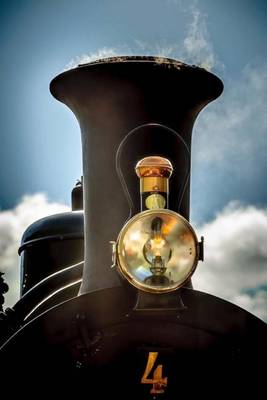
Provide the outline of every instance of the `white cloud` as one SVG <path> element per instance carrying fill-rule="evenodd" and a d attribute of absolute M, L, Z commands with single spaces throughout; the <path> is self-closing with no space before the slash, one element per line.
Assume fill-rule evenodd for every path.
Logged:
<path fill-rule="evenodd" d="M 158 46 L 162 54 L 158 54 L 160 55 L 177 59 L 187 63 L 196 65 L 211 71 L 215 66 L 219 70 L 224 70 L 224 65 L 218 58 L 215 52 L 213 44 L 208 31 L 207 24 L 208 15 L 200 10 L 197 0 L 193 0 L 189 6 L 187 2 L 183 4 L 182 0 L 169 0 L 177 5 L 184 14 L 189 16 L 189 21 L 186 27 L 185 33 L 185 37 L 181 43 L 178 39 L 175 43 L 164 44 L 164 40 L 160 46 Z"/>
<path fill-rule="evenodd" d="M 182 54 L 184 59 L 189 63 L 195 64 L 207 69 L 207 70 L 211 70 L 218 62 L 215 55 L 212 43 L 209 37 L 206 21 L 207 15 L 201 12 L 197 6 L 195 1 L 191 7 L 192 21 L 188 25 L 187 30 L 187 34 L 184 40 L 183 45 L 183 50 Z"/>
<path fill-rule="evenodd" d="M 267 94 L 267 65 L 263 64 L 259 67 L 246 66 L 240 76 L 234 82 L 228 81 L 225 86 L 225 90 L 221 98 L 215 102 L 212 106 L 209 106 L 197 121 L 194 129 L 198 132 L 194 138 L 193 157 L 196 163 L 200 162 L 206 164 L 219 164 L 228 165 L 233 169 L 241 171 L 252 172 L 253 174 L 258 167 L 257 161 L 262 152 L 267 150 L 267 116 L 266 112 Z"/>
<path fill-rule="evenodd" d="M 205 236 L 205 263 L 200 263 L 193 279 L 194 287 L 199 290 L 213 294 L 217 296 L 228 300 L 251 312 L 261 318 L 267 320 L 267 209 L 261 209 L 251 206 L 243 206 L 234 202 L 228 205 L 214 220 L 198 228 L 199 234 Z"/>
<path fill-rule="evenodd" d="M 232 298 L 232 302 L 249 311 L 253 314 L 257 316 L 267 322 L 267 290 L 258 290 L 255 294 L 251 295 L 245 294 L 240 294 Z"/>
<path fill-rule="evenodd" d="M 4 277 L 9 286 L 9 290 L 5 297 L 5 307 L 13 305 L 19 298 L 19 283 L 20 279 L 19 262 L 18 249 L 20 245 L 21 238 L 23 233 L 28 226 L 35 221 L 41 218 L 52 214 L 69 211 L 69 207 L 65 205 L 53 202 L 49 202 L 44 194 L 40 193 L 37 194 L 24 196 L 18 205 L 14 209 L 10 210 L 0 211 L 0 271 L 5 273 Z"/>

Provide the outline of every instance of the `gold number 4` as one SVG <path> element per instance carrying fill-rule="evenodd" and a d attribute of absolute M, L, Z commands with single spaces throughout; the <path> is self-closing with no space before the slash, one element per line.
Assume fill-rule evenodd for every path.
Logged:
<path fill-rule="evenodd" d="M 149 375 L 153 368 L 155 363 L 158 356 L 158 352 L 149 352 L 146 368 L 142 377 L 141 382 L 143 384 L 153 384 L 152 388 L 150 392 L 151 394 L 155 394 L 164 393 L 164 389 L 167 385 L 167 377 L 163 378 L 162 375 L 162 371 L 163 367 L 162 365 L 158 365 L 155 370 L 153 374 L 153 379 L 148 378 Z"/>

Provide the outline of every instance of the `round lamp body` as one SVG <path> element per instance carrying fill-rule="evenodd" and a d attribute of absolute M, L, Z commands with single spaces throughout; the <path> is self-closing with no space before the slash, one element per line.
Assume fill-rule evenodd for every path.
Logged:
<path fill-rule="evenodd" d="M 145 291 L 157 293 L 165 293 L 175 290 L 183 285 L 193 273 L 197 265 L 199 254 L 199 249 L 197 237 L 193 229 L 186 219 L 177 213 L 170 210 L 160 209 L 146 210 L 136 215 L 126 223 L 121 232 L 117 242 L 116 259 L 119 272 L 134 286 Z"/>

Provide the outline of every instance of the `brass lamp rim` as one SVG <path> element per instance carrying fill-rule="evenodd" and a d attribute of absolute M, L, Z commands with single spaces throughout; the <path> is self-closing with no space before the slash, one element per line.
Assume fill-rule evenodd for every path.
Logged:
<path fill-rule="evenodd" d="M 196 269 L 199 259 L 199 244 L 197 236 L 193 228 L 187 220 L 181 215 L 171 210 L 167 209 L 154 209 L 152 210 L 146 210 L 139 213 L 135 215 L 129 220 L 125 224 L 120 232 L 117 240 L 115 249 L 116 253 L 116 266 L 119 273 L 131 284 L 138 289 L 146 292 L 155 293 L 161 294 L 174 291 L 178 289 L 183 286 L 186 281 L 192 276 Z M 195 257 L 194 262 L 190 270 L 183 280 L 179 282 L 175 286 L 161 287 L 163 288 L 149 286 L 138 282 L 129 272 L 126 265 L 122 258 L 122 248 L 124 235 L 128 231 L 129 227 L 141 218 L 148 216 L 155 215 L 155 216 L 161 214 L 165 214 L 170 215 L 183 222 L 186 226 L 192 235 L 194 241 L 196 254 Z"/>

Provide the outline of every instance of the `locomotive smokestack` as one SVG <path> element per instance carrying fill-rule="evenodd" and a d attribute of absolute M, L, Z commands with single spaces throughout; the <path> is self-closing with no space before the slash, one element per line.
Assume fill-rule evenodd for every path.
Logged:
<path fill-rule="evenodd" d="M 84 189 L 85 234 L 85 263 L 81 293 L 120 285 L 117 273 L 114 269 L 110 269 L 110 241 L 115 239 L 127 219 L 140 211 L 140 195 L 135 168 L 137 161 L 149 156 L 160 156 L 169 160 L 173 166 L 174 172 L 170 181 L 169 196 L 169 209 L 178 212 L 188 220 L 189 216 L 191 135 L 194 122 L 198 114 L 204 106 L 219 96 L 223 89 L 223 84 L 217 77 L 203 69 L 167 59 L 158 60 L 152 57 L 121 57 L 102 60 L 84 65 L 59 75 L 51 83 L 51 92 L 55 98 L 67 105 L 74 113 L 79 122 L 82 136 Z"/>

